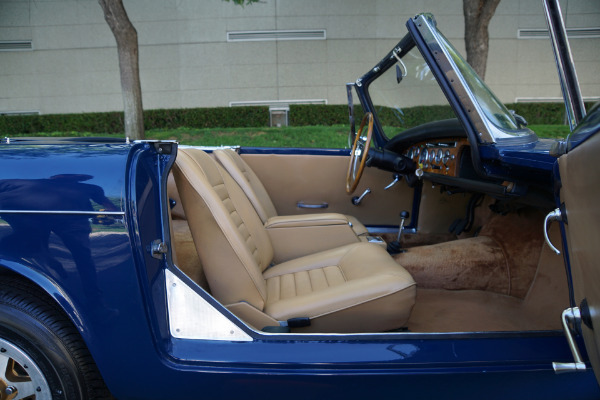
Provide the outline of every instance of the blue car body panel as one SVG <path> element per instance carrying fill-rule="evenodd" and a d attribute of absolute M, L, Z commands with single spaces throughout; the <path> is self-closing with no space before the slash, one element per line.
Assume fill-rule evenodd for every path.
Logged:
<path fill-rule="evenodd" d="M 67 179 L 56 191 L 76 189 L 77 196 L 88 197 L 76 207 L 50 203 L 51 196 L 43 198 L 52 218 L 40 225 L 40 231 L 50 232 L 46 249 L 30 235 L 22 247 L 5 246 L 14 242 L 13 216 L 40 218 L 26 201 L 14 205 L 15 214 L 2 213 L 0 265 L 30 279 L 56 299 L 80 331 L 110 390 L 117 398 L 196 398 L 198 393 L 215 397 L 232 397 L 241 390 L 256 397 L 267 387 L 274 393 L 285 391 L 288 398 L 304 398 L 315 391 L 333 397 L 383 396 L 401 392 L 418 398 L 439 394 L 441 384 L 448 396 L 478 397 L 491 386 L 497 394 L 508 395 L 516 390 L 531 390 L 532 385 L 539 388 L 527 398 L 564 398 L 573 384 L 583 387 L 580 398 L 591 398 L 600 395 L 592 373 L 554 375 L 551 361 L 568 361 L 571 353 L 561 332 L 441 334 L 293 335 L 262 335 L 249 329 L 236 319 L 230 317 L 254 338 L 249 342 L 238 342 L 177 339 L 170 336 L 168 325 L 164 269 L 169 268 L 185 279 L 166 258 L 154 258 L 147 249 L 154 239 L 168 240 L 166 213 L 166 174 L 176 154 L 175 146 L 170 144 L 160 153 L 155 143 L 131 145 L 58 145 L 53 147 L 12 145 L 0 147 L 2 169 L 0 187 L 20 179 L 28 182 L 27 196 L 38 199 L 47 180 Z M 59 229 L 60 225 L 72 227 L 78 235 L 89 241 L 92 263 L 68 245 L 69 233 Z M 226 315 L 231 315 L 199 287 L 195 290 Z M 115 205 L 109 216 L 102 197 L 94 192 L 100 192 Z M 2 209 L 7 210 L 5 195 L 0 194 Z M 85 215 L 61 214 L 66 211 L 91 213 Z M 32 245 L 39 246 L 40 252 L 31 252 Z"/>

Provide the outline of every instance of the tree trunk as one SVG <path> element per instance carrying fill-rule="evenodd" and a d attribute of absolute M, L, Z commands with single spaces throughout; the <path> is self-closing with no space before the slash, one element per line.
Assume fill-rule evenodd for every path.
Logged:
<path fill-rule="evenodd" d="M 489 45 L 489 38 L 488 27 L 498 5 L 501 0 L 463 0 L 463 7 L 465 22 L 465 41 L 467 61 L 483 80 L 485 77 Z"/>
<path fill-rule="evenodd" d="M 133 25 L 130 21 L 123 5 L 122 0 L 98 0 L 99 3 L 103 10 L 107 22 L 116 40 L 118 53 L 119 65 L 124 108 L 125 131 L 125 135 L 133 140 L 139 140 L 145 138 L 143 119 L 143 112 L 141 90 L 139 75 L 139 65 L 137 32 Z"/>

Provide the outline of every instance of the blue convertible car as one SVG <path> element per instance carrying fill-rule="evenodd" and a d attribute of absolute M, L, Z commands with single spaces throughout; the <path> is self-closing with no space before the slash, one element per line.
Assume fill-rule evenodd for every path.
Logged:
<path fill-rule="evenodd" d="M 549 21 L 556 38 L 556 53 L 574 132 L 564 141 L 538 139 L 522 118 L 504 107 L 438 29 L 433 16 L 424 13 L 407 21 L 407 35 L 374 67 L 348 87 L 351 126 L 354 122 L 354 97 L 361 102 L 362 123 L 350 132 L 352 149 L 199 148 L 158 141 L 130 142 L 99 139 L 6 139 L 0 147 L 0 399 L 172 399 L 227 398 L 293 399 L 306 398 L 504 398 L 551 399 L 600 398 L 600 392 L 593 369 L 599 367 L 598 339 L 600 212 L 597 203 L 600 178 L 594 159 L 600 154 L 600 108 L 594 108 L 585 116 L 559 15 L 549 2 Z M 403 130 L 385 121 L 403 117 L 402 110 L 438 95 L 451 107 L 454 117 Z"/>

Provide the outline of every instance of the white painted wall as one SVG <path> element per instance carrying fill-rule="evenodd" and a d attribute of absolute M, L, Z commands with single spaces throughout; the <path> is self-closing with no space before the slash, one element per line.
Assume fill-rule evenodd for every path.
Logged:
<path fill-rule="evenodd" d="M 265 0 L 243 8 L 220 0 L 123 0 L 130 18 L 138 31 L 143 99 L 145 109 L 227 106 L 231 101 L 255 101 L 325 99 L 330 104 L 346 103 L 344 83 L 357 79 L 384 55 L 404 34 L 406 20 L 418 12 L 433 12 L 442 30 L 460 50 L 464 49 L 462 0 L 418 0 Z M 0 0 L 0 41 L 32 40 L 33 51 L 0 52 L 0 112 L 37 111 L 44 114 L 122 110 L 122 104 L 115 42 L 96 0 Z M 518 29 L 546 27 L 540 0 L 502 0 L 490 26 L 491 40 L 486 80 L 504 102 L 513 102 L 518 98 L 561 97 L 549 41 L 540 39 L 518 40 Z M 572 45 L 584 96 L 600 97 L 600 38 L 574 39 Z M 327 40 L 244 42 L 227 42 L 227 31 L 283 29 L 326 29 Z M 563 0 L 567 26 L 572 27 L 600 27 L 600 2 L 596 0 Z"/>

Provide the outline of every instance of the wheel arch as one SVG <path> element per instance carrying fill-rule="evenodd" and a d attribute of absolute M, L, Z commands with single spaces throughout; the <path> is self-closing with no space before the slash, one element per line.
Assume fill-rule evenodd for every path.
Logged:
<path fill-rule="evenodd" d="M 43 294 L 64 312 L 81 336 L 87 346 L 89 342 L 86 337 L 86 331 L 84 328 L 84 323 L 80 317 L 81 313 L 77 309 L 68 295 L 55 281 L 43 274 L 35 271 L 31 268 L 22 264 L 10 261 L 0 260 L 0 276 L 8 276 L 28 282 L 34 288 Z M 0 286 L 5 280 L 6 279 L 0 279 Z"/>
<path fill-rule="evenodd" d="M 88 399 L 114 399 L 104 380 L 103 376 L 89 348 L 89 342 L 85 337 L 85 331 L 81 329 L 82 320 L 77 319 L 77 311 L 64 292 L 56 283 L 42 274 L 33 272 L 28 267 L 18 263 L 8 263 L 0 259 L 0 291 L 3 297 L 2 302 L 8 305 L 0 310 L 3 320 L 0 338 L 10 346 L 12 341 L 20 352 L 28 357 L 25 361 L 37 364 L 35 370 L 39 371 L 37 365 L 46 364 L 46 372 L 42 372 L 50 386 L 52 397 L 57 396 L 67 399 L 75 398 Z M 24 318 L 10 316 L 11 313 L 21 314 Z M 23 347 L 26 343 L 29 349 Z"/>

